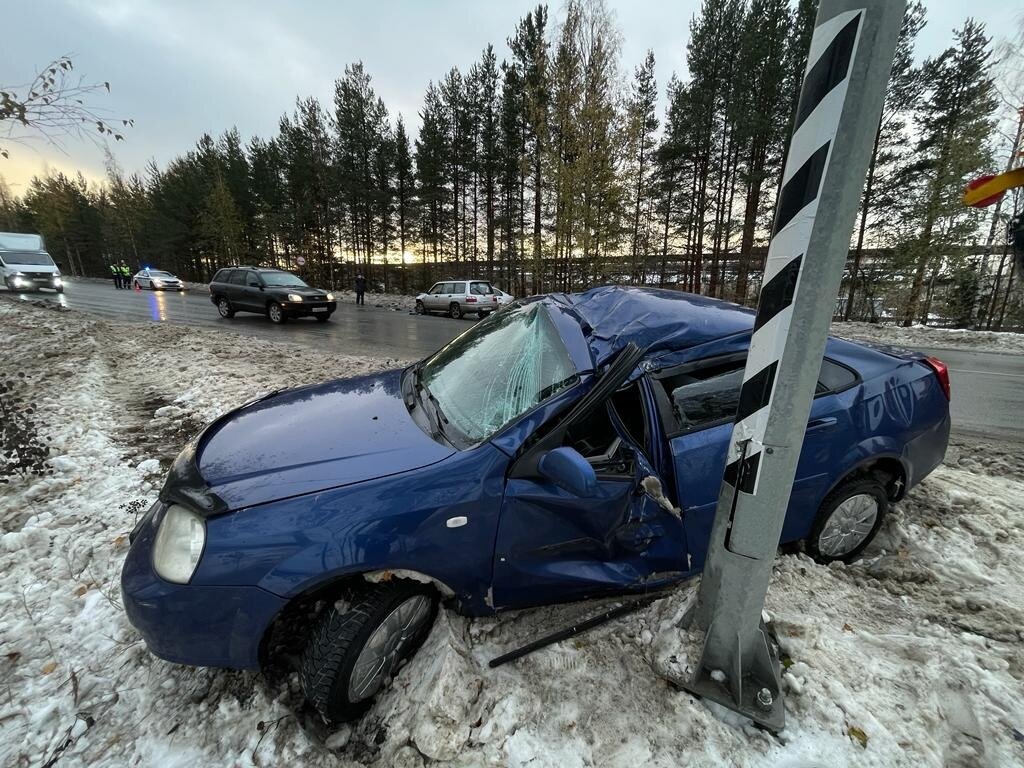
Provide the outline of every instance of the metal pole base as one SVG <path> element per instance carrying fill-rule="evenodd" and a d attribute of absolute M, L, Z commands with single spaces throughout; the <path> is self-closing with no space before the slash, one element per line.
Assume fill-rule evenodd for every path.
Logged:
<path fill-rule="evenodd" d="M 706 633 L 700 661 L 694 671 L 692 678 L 682 684 L 684 689 L 695 695 L 715 702 L 750 719 L 756 724 L 776 733 L 785 727 L 785 708 L 780 676 L 781 665 L 775 645 L 772 641 L 766 626 L 762 620 L 751 652 L 744 654 L 738 646 L 732 658 L 738 668 L 730 671 L 713 669 L 707 662 L 707 638 L 711 636 L 711 631 Z M 680 628 L 694 629 L 695 608 L 691 608 L 680 622 Z M 732 681 L 737 681 L 735 691 L 731 685 Z"/>

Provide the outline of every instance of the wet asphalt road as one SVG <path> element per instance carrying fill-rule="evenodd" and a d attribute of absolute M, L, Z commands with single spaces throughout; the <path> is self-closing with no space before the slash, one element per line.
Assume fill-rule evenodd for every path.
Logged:
<path fill-rule="evenodd" d="M 66 279 L 64 294 L 45 291 L 17 294 L 27 300 L 42 300 L 61 303 L 71 309 L 88 312 L 110 319 L 144 322 L 163 322 L 232 331 L 274 340 L 299 343 L 334 352 L 411 359 L 418 359 L 439 348 L 472 325 L 475 319 L 454 320 L 440 316 L 421 317 L 410 313 L 352 304 L 340 304 L 329 322 L 321 324 L 312 318 L 294 319 L 280 326 L 274 325 L 264 316 L 241 312 L 229 320 L 221 318 L 211 302 L 206 288 L 180 293 L 125 290 L 116 290 L 110 281 Z"/>
<path fill-rule="evenodd" d="M 228 330 L 261 338 L 293 342 L 342 353 L 416 359 L 431 353 L 471 326 L 473 319 L 453 320 L 445 317 L 419 316 L 405 312 L 340 303 L 330 322 L 321 324 L 311 318 L 295 320 L 277 327 L 262 316 L 243 313 L 228 321 L 219 316 L 205 289 L 183 293 L 116 291 L 108 281 L 67 280 L 65 293 L 39 292 L 18 295 L 27 300 L 45 300 L 112 319 L 142 322 L 164 322 Z M 942 359 L 950 367 L 953 398 L 951 407 L 955 432 L 982 437 L 995 437 L 1024 441 L 1024 356 L 957 349 L 920 348 L 924 352 Z"/>

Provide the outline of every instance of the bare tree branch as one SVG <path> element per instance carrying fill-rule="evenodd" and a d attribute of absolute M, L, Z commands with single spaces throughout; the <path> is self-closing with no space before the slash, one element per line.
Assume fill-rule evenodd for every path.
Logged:
<path fill-rule="evenodd" d="M 64 152 L 64 142 L 70 138 L 90 140 L 99 146 L 104 146 L 108 137 L 120 142 L 124 137 L 122 131 L 134 124 L 132 119 L 113 119 L 106 110 L 89 105 L 92 98 L 105 91 L 110 92 L 110 82 L 90 83 L 74 73 L 73 62 L 69 56 L 63 56 L 51 62 L 39 72 L 31 82 L 19 85 L 0 85 L 0 157 L 9 158 L 9 151 L 4 144 L 23 144 L 40 137 L 46 142 Z"/>

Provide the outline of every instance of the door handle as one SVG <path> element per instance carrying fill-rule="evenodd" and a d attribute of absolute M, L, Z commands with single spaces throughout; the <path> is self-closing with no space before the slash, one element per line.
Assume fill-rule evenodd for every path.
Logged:
<path fill-rule="evenodd" d="M 807 432 L 828 430 L 838 425 L 838 419 L 835 417 L 825 417 L 808 422 Z"/>

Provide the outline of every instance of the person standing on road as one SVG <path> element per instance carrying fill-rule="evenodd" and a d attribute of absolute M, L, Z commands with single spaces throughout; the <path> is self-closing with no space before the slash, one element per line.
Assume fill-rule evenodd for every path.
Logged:
<path fill-rule="evenodd" d="M 121 275 L 119 267 L 115 262 L 111 262 L 109 266 L 115 289 L 121 289 L 122 285 L 121 280 Z"/>
<path fill-rule="evenodd" d="M 366 286 L 366 279 L 361 273 L 356 276 L 355 283 L 356 305 L 365 305 L 364 297 Z"/>
<path fill-rule="evenodd" d="M 127 289 L 131 289 L 131 274 L 130 269 L 125 260 L 122 259 L 119 265 L 119 270 L 122 282 L 122 288 Z"/>

